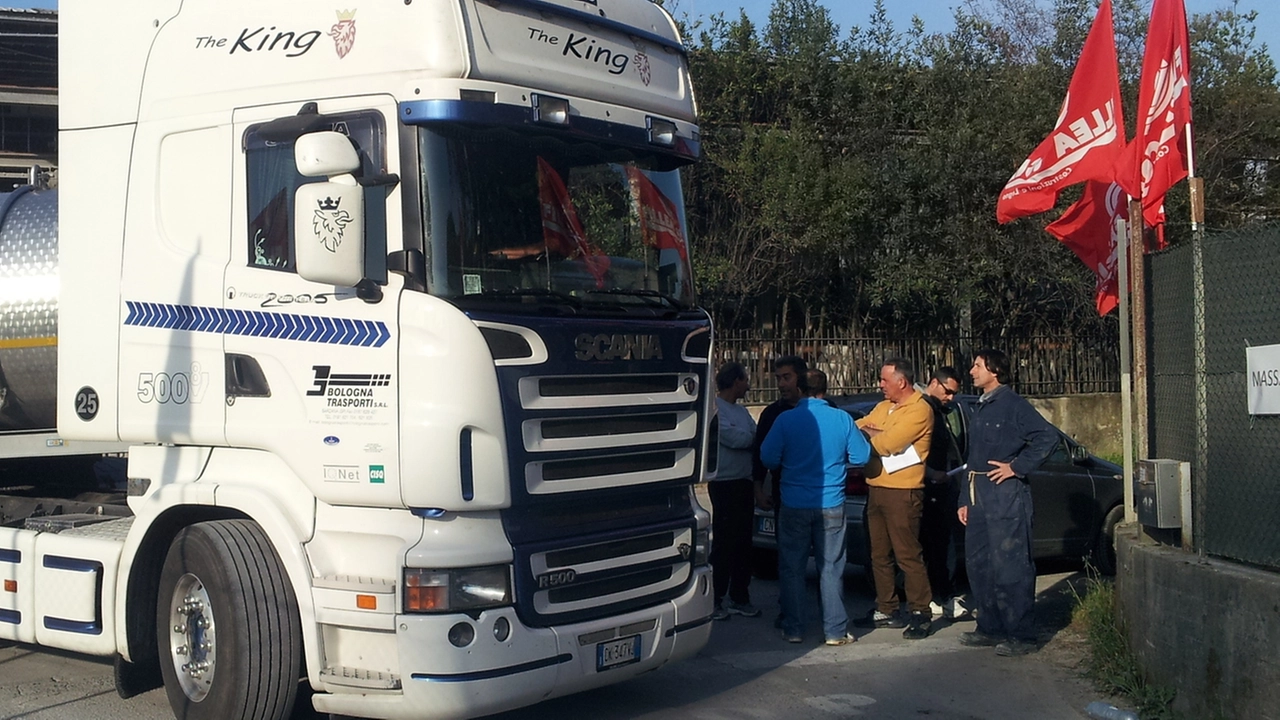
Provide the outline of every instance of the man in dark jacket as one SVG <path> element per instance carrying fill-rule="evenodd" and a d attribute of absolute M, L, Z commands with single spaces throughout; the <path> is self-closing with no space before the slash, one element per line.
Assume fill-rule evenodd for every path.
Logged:
<path fill-rule="evenodd" d="M 796 407 L 807 390 L 808 367 L 806 362 L 798 356 L 783 356 L 774 361 L 774 373 L 780 398 L 765 408 L 758 418 L 753 454 L 753 477 L 757 507 L 767 510 L 776 508 L 779 500 L 778 474 L 765 467 L 760 460 L 760 446 L 780 414 Z M 772 480 L 770 488 L 766 488 L 766 480 Z"/>
<path fill-rule="evenodd" d="M 961 485 L 958 517 L 966 526 L 966 567 L 978 615 L 976 631 L 962 634 L 961 644 L 972 646 L 994 646 L 1000 656 L 1022 656 L 1037 649 L 1034 621 L 1035 568 L 1032 559 L 1032 500 L 1027 475 L 1039 467 L 1058 442 L 1054 429 L 1029 403 L 1005 384 L 1009 380 L 1010 366 L 1004 352 L 988 349 L 977 352 L 970 374 L 976 387 L 984 392 L 972 413 L 968 430 L 968 470 Z"/>
<path fill-rule="evenodd" d="M 933 429 L 925 473 L 924 499 L 920 537 L 930 586 L 934 596 L 935 616 L 956 592 L 957 551 L 964 529 L 957 519 L 959 479 L 948 473 L 963 462 L 960 447 L 961 425 L 959 421 L 960 409 L 953 407 L 954 396 L 960 391 L 959 375 L 954 367 L 944 366 L 934 370 L 928 384 L 923 390 L 923 396 L 933 410 Z"/>

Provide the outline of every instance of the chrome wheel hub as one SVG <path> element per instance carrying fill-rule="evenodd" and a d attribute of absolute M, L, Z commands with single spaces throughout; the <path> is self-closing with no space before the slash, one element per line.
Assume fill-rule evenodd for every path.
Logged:
<path fill-rule="evenodd" d="M 216 629 L 210 599 L 203 584 L 197 576 L 187 573 L 178 580 L 169 604 L 169 645 L 171 657 L 178 681 L 187 697 L 196 702 L 203 700 L 210 690 L 216 667 Z"/>

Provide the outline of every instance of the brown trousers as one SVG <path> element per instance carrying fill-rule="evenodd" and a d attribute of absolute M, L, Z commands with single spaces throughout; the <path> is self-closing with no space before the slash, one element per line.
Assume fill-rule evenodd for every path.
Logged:
<path fill-rule="evenodd" d="M 870 540 L 870 552 L 878 611 L 891 615 L 899 609 L 899 602 L 895 589 L 895 561 L 904 574 L 906 599 L 910 612 L 929 613 L 932 596 L 919 538 L 924 493 L 923 489 L 897 489 L 871 486 L 869 490 L 867 505 L 867 521 Z"/>

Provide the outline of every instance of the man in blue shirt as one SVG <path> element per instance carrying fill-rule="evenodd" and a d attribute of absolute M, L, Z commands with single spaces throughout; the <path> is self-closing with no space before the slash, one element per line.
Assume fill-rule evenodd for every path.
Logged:
<path fill-rule="evenodd" d="M 801 643 L 805 623 L 802 611 L 805 567 L 811 548 L 818 568 L 824 634 L 826 645 L 846 645 L 856 640 L 848 631 L 848 619 L 843 600 L 843 574 L 846 558 L 844 501 L 846 466 L 866 464 L 871 450 L 868 441 L 854 424 L 851 416 L 818 398 L 808 397 L 807 368 L 800 358 L 789 359 L 803 395 L 794 409 L 779 415 L 759 448 L 762 463 L 767 467 L 780 470 L 780 506 L 777 530 L 782 635 L 788 642 Z"/>
<path fill-rule="evenodd" d="M 977 631 L 962 634 L 960 643 L 970 646 L 994 646 L 999 656 L 1024 655 L 1037 649 L 1033 612 L 1035 589 L 1035 570 L 1032 558 L 1032 500 L 1027 475 L 1039 467 L 1058 442 L 1055 430 L 1028 402 L 1007 386 L 1011 367 L 1003 351 L 979 350 L 970 373 L 976 387 L 984 392 L 969 418 L 967 471 L 962 483 L 957 516 L 966 527 L 966 568 L 977 611 Z"/>

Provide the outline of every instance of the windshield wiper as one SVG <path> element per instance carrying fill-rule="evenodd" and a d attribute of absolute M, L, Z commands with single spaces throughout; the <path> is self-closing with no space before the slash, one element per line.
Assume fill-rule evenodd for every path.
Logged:
<path fill-rule="evenodd" d="M 510 298 L 517 299 L 530 297 L 553 298 L 579 308 L 582 304 L 581 299 L 565 292 L 541 288 L 509 288 L 488 290 L 477 293 L 466 294 L 458 298 L 464 300 L 474 298 Z"/>
<path fill-rule="evenodd" d="M 660 300 L 672 308 L 678 310 L 685 310 L 689 308 L 673 296 L 653 290 L 643 289 L 625 289 L 616 288 L 607 290 L 588 290 L 587 294 L 601 294 L 649 298 Z"/>

